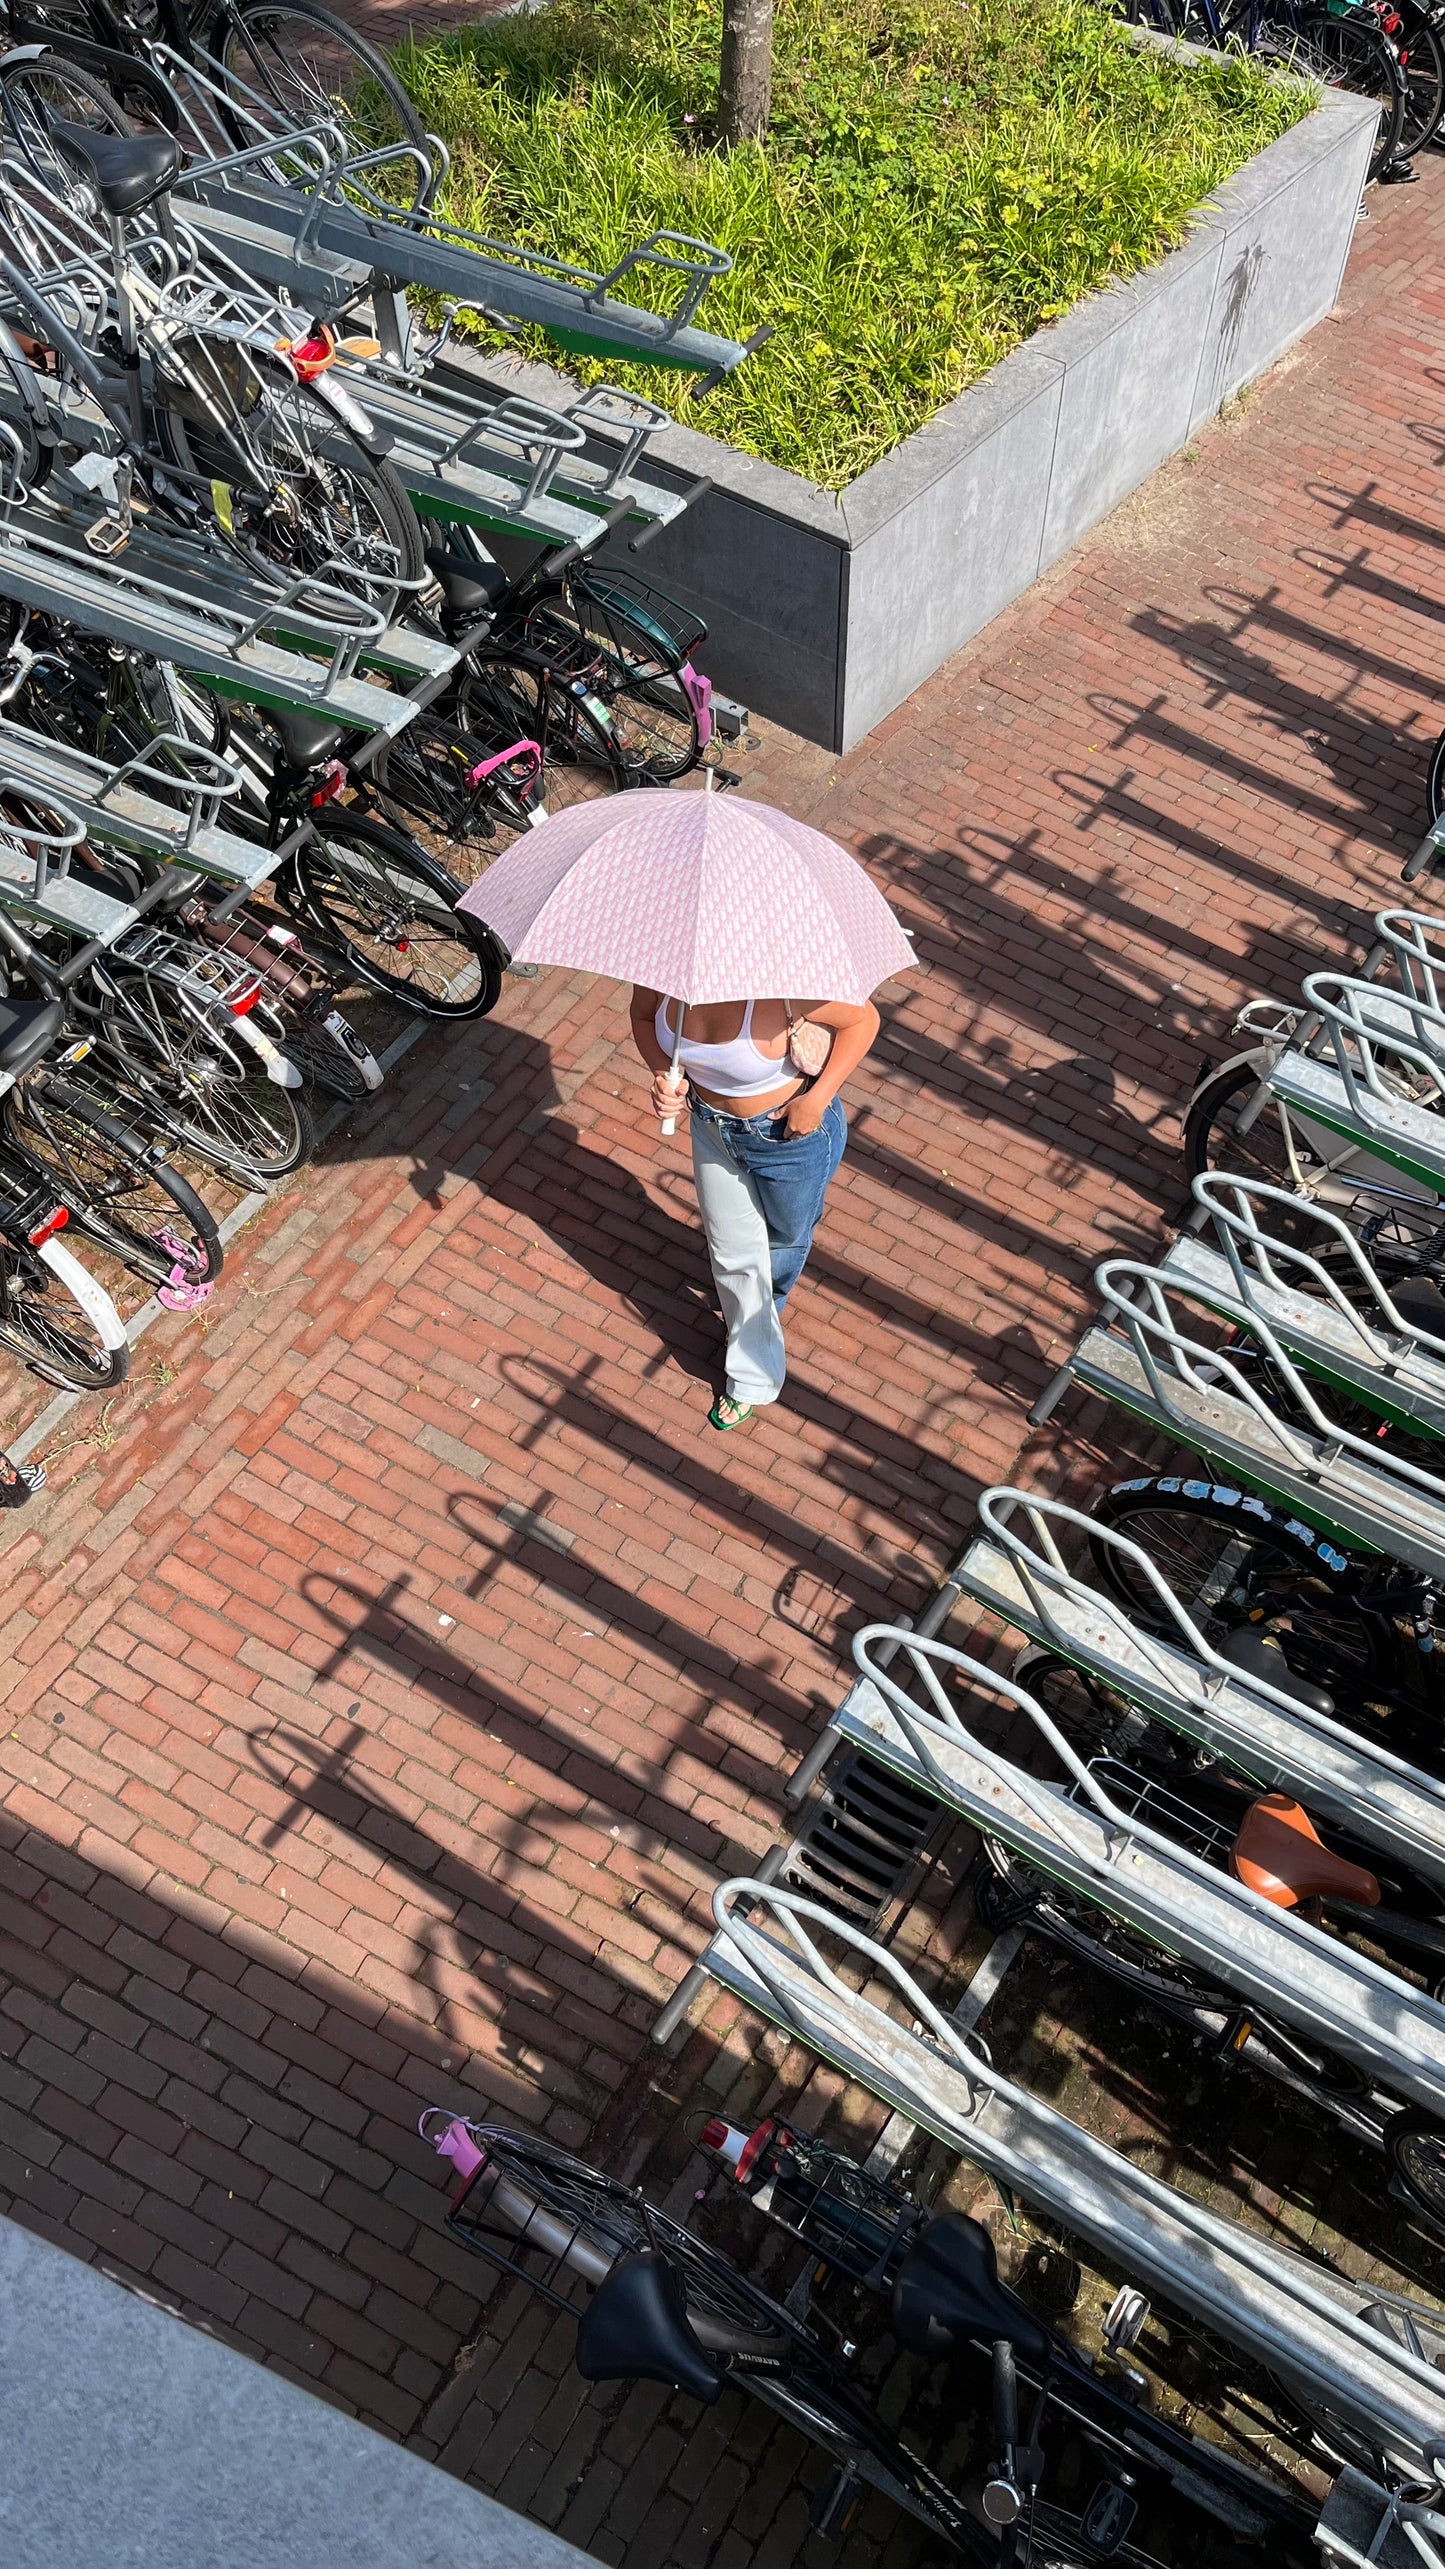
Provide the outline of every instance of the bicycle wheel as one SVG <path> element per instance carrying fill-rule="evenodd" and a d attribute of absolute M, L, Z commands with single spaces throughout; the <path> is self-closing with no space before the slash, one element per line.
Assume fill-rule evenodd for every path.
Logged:
<path fill-rule="evenodd" d="M 1260 1501 L 1225 1493 L 1215 1484 L 1166 1476 L 1119 1483 L 1098 1501 L 1091 1513 L 1101 1526 L 1125 1536 L 1147 1553 L 1206 1640 L 1216 1647 L 1246 1624 L 1279 1646 L 1291 1673 L 1344 1698 L 1357 1698 L 1377 1678 L 1379 1649 L 1371 1622 L 1356 1598 L 1360 1569 L 1301 1525 Z M 1113 1545 L 1094 1541 L 1090 1549 L 1097 1581 L 1144 1629 L 1167 1629 L 1156 1595 L 1135 1565 Z"/>
<path fill-rule="evenodd" d="M 702 745 L 696 711 L 677 679 L 689 645 L 703 638 L 705 627 L 675 608 L 671 631 L 661 612 L 648 616 L 643 600 L 631 601 L 619 581 L 572 576 L 566 596 L 535 610 L 525 627 L 528 646 L 545 660 L 550 635 L 575 647 L 578 637 L 591 647 L 600 665 L 591 684 L 610 715 L 617 748 L 636 781 L 670 782 L 690 771 L 700 758 Z"/>
<path fill-rule="evenodd" d="M 257 98 L 271 102 L 289 128 L 311 127 L 325 120 L 339 121 L 364 152 L 385 151 L 408 143 L 428 155 L 423 161 L 407 156 L 364 173 L 357 188 L 405 211 L 424 203 L 431 192 L 429 137 L 412 100 L 382 54 L 373 45 L 312 0 L 241 0 L 223 9 L 207 39 L 237 91 L 238 102 L 254 111 Z M 292 155 L 280 150 L 264 166 L 285 186 L 314 173 L 314 163 L 304 149 Z M 250 129 L 240 138 L 249 147 L 257 138 Z"/>
<path fill-rule="evenodd" d="M 460 727 L 499 748 L 526 737 L 536 741 L 543 753 L 542 793 L 549 814 L 627 787 L 632 779 L 620 749 L 610 711 L 585 678 L 563 679 L 544 660 L 501 652 L 470 654 L 459 679 L 453 708 Z"/>
<path fill-rule="evenodd" d="M 499 778 L 476 779 L 476 770 L 492 753 L 471 735 L 424 712 L 415 717 L 381 752 L 370 771 L 382 801 L 401 822 L 418 824 L 447 838 L 469 883 L 530 826 L 527 805 Z"/>
<path fill-rule="evenodd" d="M 1419 0 L 1403 0 L 1404 35 L 1401 56 L 1406 88 L 1406 100 L 1399 150 L 1407 159 L 1423 149 L 1435 136 L 1445 113 L 1445 47 L 1428 7 L 1419 6 Z"/>
<path fill-rule="evenodd" d="M 1331 86 L 1337 86 L 1375 102 L 1379 113 L 1379 129 L 1366 176 L 1373 181 L 1400 153 L 1407 94 L 1405 76 L 1393 47 L 1370 12 L 1362 7 L 1340 16 L 1313 9 L 1295 12 L 1276 40 L 1260 46 L 1259 51 L 1282 51 L 1294 68 L 1307 70 Z"/>
<path fill-rule="evenodd" d="M 1361 1147 L 1328 1132 L 1271 1095 L 1259 1102 L 1260 1068 L 1255 1059 L 1226 1064 L 1201 1084 L 1187 1113 L 1184 1130 L 1184 1161 L 1189 1182 L 1207 1169 L 1253 1177 L 1324 1204 L 1354 1226 L 1387 1205 L 1418 1209 L 1426 1217 L 1437 1199 Z"/>
<path fill-rule="evenodd" d="M 391 616 L 408 584 L 424 571 L 424 537 L 405 487 L 390 464 L 371 455 L 310 387 L 285 375 L 279 364 L 262 374 L 248 355 L 241 365 L 231 344 L 195 336 L 186 341 L 158 389 L 157 431 L 171 462 L 211 483 L 222 532 L 248 566 L 270 582 L 308 575 L 325 591 L 340 591 Z"/>
<path fill-rule="evenodd" d="M 1438 2119 L 1423 2110 L 1412 2110 L 1393 2115 L 1385 2127 L 1385 2149 L 1390 2168 L 1415 2205 L 1437 2227 L 1445 2227 L 1445 2132 Z"/>
<path fill-rule="evenodd" d="M 301 1166 L 315 1148 L 315 1126 L 303 1091 L 282 1088 L 271 1081 L 265 1063 L 239 1038 L 198 1021 L 177 990 L 161 976 L 108 961 L 109 999 L 97 1023 L 98 1050 L 88 1057 L 81 1076 L 86 1090 L 106 1083 L 111 1091 L 99 1100 L 106 1112 L 119 1106 L 121 1118 L 133 1097 L 167 1129 L 215 1166 L 246 1183 L 276 1179 Z"/>
<path fill-rule="evenodd" d="M 183 1177 L 168 1164 L 157 1147 L 59 1080 L 41 1071 L 11 1089 L 4 1102 L 5 1125 L 12 1143 L 50 1178 L 70 1212 L 72 1226 L 116 1255 L 132 1272 L 165 1285 L 179 1266 L 187 1283 L 214 1283 L 222 1269 L 224 1254 L 215 1218 Z"/>
<path fill-rule="evenodd" d="M 339 948 L 351 970 L 410 1010 L 437 1018 L 462 1019 L 485 1015 L 496 1005 L 502 987 L 502 956 L 485 925 L 456 910 L 462 887 L 411 838 L 346 808 L 331 803 L 313 815 L 312 833 L 291 858 L 291 875 L 300 904 L 317 929 Z"/>
<path fill-rule="evenodd" d="M 88 1394 L 118 1387 L 129 1370 L 129 1350 L 113 1306 L 74 1256 L 52 1239 L 41 1260 L 24 1260 L 7 1247 L 0 1254 L 0 1340 L 21 1355 L 30 1368 L 48 1382 Z"/>

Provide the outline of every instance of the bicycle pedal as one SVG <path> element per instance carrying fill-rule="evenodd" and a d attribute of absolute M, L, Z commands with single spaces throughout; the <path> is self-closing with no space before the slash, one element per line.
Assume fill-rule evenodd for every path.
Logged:
<path fill-rule="evenodd" d="M 509 962 L 505 968 L 508 975 L 525 981 L 532 981 L 538 978 L 540 970 L 539 964 L 529 962 Z"/>
<path fill-rule="evenodd" d="M 1105 2480 L 1096 2485 L 1080 2520 L 1080 2530 L 1085 2540 L 1096 2553 L 1106 2558 L 1117 2552 L 1131 2529 L 1138 2510 L 1136 2500 L 1116 2482 Z"/>
<path fill-rule="evenodd" d="M 132 531 L 129 519 L 104 514 L 83 531 L 86 548 L 104 559 L 114 557 L 128 544 Z"/>
<path fill-rule="evenodd" d="M 866 2494 L 866 2485 L 854 2464 L 840 2465 L 816 2492 L 810 2508 L 809 2519 L 810 2531 L 824 2540 L 838 2542 L 843 2540 L 851 2529 L 859 2508 Z"/>

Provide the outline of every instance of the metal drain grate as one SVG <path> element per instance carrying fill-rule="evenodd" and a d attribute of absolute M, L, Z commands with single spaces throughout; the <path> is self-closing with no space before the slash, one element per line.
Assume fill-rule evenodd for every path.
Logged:
<path fill-rule="evenodd" d="M 822 1784 L 809 1801 L 799 1833 L 785 1852 L 776 1878 L 864 1930 L 872 1932 L 898 1897 L 948 1820 L 937 1802 L 915 1791 L 859 1751 L 834 1760 Z"/>

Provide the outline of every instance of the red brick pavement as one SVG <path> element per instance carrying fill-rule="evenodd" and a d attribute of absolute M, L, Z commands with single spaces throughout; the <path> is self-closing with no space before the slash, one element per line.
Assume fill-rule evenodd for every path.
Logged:
<path fill-rule="evenodd" d="M 1445 172 L 1374 205 L 1342 310 L 1266 386 L 840 765 L 775 735 L 747 762 L 750 782 L 859 849 L 918 934 L 919 977 L 892 992 L 814 1264 L 789 1319 L 792 1377 L 780 1408 L 727 1441 L 703 1423 L 719 1347 L 683 1157 L 652 1137 L 618 992 L 559 975 L 514 985 L 486 1027 L 426 1038 L 386 1095 L 243 1238 L 214 1313 L 147 1338 L 135 1387 L 57 1456 L 52 1495 L 6 1532 L 1 2202 L 396 2432 L 445 2441 L 448 2368 L 476 2319 L 475 2279 L 437 2230 L 438 2184 L 411 2132 L 421 2103 L 445 2095 L 581 2142 L 600 2124 L 623 2153 L 649 2080 L 648 2021 L 703 1937 L 709 1886 L 773 1841 L 782 1779 L 836 1693 L 849 1628 L 916 1601 L 965 1530 L 977 1486 L 1015 1464 L 1026 1405 L 1079 1317 L 1090 1264 L 1107 1248 L 1152 1239 L 1175 1188 L 1176 1106 L 1244 993 L 1294 988 L 1306 959 L 1347 953 L 1417 830 L 1426 747 L 1442 719 L 1435 669 L 1445 528 Z M 625 2442 L 567 2522 L 609 2559 L 667 2557 L 637 2518 Z M 521 2502 L 557 2512 L 570 2430 L 559 2409 Z M 710 2556 L 725 2569 L 754 2555 L 735 2524 Z M 598 2531 L 600 2484 L 622 2511 Z"/>

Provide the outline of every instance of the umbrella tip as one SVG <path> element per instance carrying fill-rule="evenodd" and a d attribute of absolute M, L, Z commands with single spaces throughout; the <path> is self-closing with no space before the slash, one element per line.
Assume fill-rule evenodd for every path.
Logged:
<path fill-rule="evenodd" d="M 704 792 L 710 795 L 714 789 L 714 770 L 710 763 L 704 767 Z"/>

